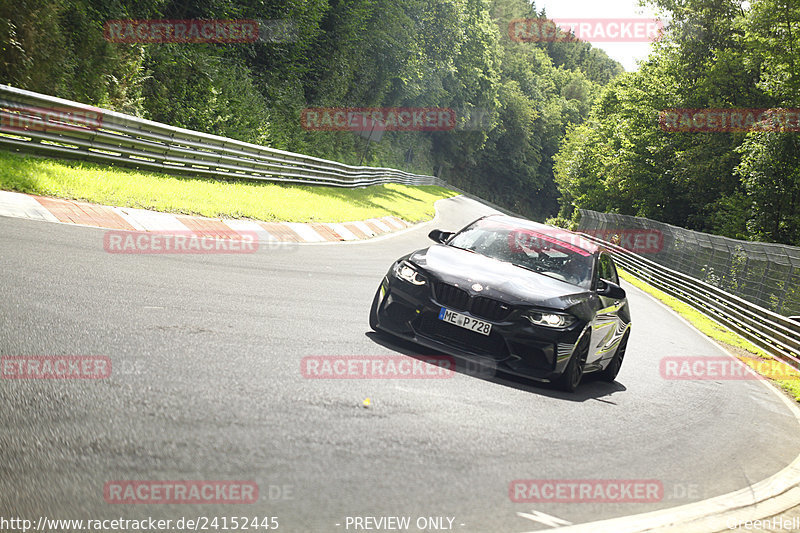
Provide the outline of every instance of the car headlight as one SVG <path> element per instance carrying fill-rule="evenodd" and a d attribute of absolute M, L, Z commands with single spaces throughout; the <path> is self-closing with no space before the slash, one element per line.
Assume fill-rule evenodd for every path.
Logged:
<path fill-rule="evenodd" d="M 394 271 L 395 276 L 405 281 L 415 285 L 426 285 L 426 279 L 409 263 L 405 261 L 402 261 L 395 266 Z"/>
<path fill-rule="evenodd" d="M 575 316 L 563 313 L 559 313 L 539 311 L 530 311 L 524 315 L 532 324 L 542 326 L 556 328 L 563 328 L 572 325 L 576 320 Z"/>

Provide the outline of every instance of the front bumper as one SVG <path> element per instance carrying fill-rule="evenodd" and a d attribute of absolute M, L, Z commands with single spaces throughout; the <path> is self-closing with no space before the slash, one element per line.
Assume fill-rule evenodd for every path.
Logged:
<path fill-rule="evenodd" d="M 575 346 L 586 323 L 579 320 L 567 328 L 559 329 L 533 325 L 523 315 L 524 310 L 510 305 L 512 310 L 501 320 L 492 320 L 464 309 L 443 304 L 436 296 L 431 279 L 426 285 L 417 286 L 395 278 L 390 274 L 385 277 L 381 285 L 377 305 L 378 328 L 389 333 L 441 352 L 460 357 L 482 360 L 502 371 L 540 380 L 552 380 L 561 375 L 574 351 Z M 438 318 L 442 306 L 492 324 L 491 334 L 487 336 L 450 324 Z"/>

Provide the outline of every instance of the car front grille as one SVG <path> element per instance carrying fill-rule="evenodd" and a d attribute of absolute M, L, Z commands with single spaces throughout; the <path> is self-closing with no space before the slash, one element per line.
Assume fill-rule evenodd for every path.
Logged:
<path fill-rule="evenodd" d="M 466 311 L 469 309 L 470 297 L 468 292 L 462 289 L 445 283 L 437 282 L 435 285 L 435 295 L 438 302 L 445 306 L 458 310 Z"/>
<path fill-rule="evenodd" d="M 480 296 L 476 297 L 471 297 L 468 292 L 452 285 L 437 281 L 434 285 L 435 297 L 438 302 L 446 307 L 462 311 L 467 311 L 477 317 L 492 321 L 502 321 L 506 319 L 512 310 L 511 306 L 490 298 Z"/>
<path fill-rule="evenodd" d="M 472 299 L 470 311 L 473 315 L 493 321 L 501 321 L 508 317 L 511 311 L 511 307 L 496 300 L 484 297 L 476 297 Z"/>

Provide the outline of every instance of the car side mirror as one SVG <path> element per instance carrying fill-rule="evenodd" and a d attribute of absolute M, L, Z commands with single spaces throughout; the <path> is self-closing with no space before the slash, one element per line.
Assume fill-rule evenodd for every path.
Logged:
<path fill-rule="evenodd" d="M 601 279 L 598 284 L 597 293 L 600 295 L 608 297 L 612 299 L 618 300 L 626 298 L 626 292 L 619 285 L 604 279 Z"/>
<path fill-rule="evenodd" d="M 455 234 L 452 232 L 447 232 L 436 229 L 429 233 L 428 237 L 435 242 L 443 244 Z"/>

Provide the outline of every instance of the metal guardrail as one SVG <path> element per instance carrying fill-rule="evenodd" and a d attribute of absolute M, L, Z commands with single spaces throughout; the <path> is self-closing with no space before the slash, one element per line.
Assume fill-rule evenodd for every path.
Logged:
<path fill-rule="evenodd" d="M 0 84 L 0 147 L 15 151 L 61 158 L 77 159 L 154 171 L 219 179 L 237 179 L 345 187 L 359 187 L 388 183 L 447 186 L 442 180 L 432 176 L 420 175 L 389 168 L 355 166 L 271 148 L 168 125 Z"/>
<path fill-rule="evenodd" d="M 612 253 L 616 262 L 631 274 L 670 295 L 686 303 L 760 347 L 775 358 L 800 369 L 800 322 L 759 306 L 698 279 L 666 267 L 614 244 L 591 235 L 580 233 L 586 238 L 603 246 Z"/>

